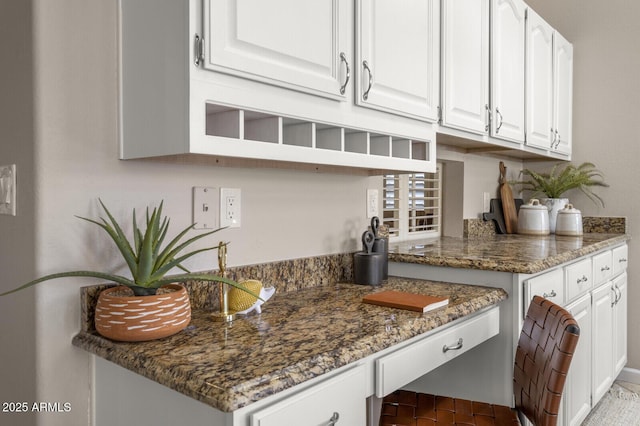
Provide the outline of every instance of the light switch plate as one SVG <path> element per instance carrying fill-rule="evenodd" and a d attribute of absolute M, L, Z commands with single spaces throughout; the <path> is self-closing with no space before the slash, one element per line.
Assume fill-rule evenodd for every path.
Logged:
<path fill-rule="evenodd" d="M 379 193 L 377 189 L 367 189 L 367 201 L 366 199 L 367 207 L 367 218 L 373 218 L 374 216 L 378 216 Z"/>
<path fill-rule="evenodd" d="M 218 227 L 218 219 L 217 215 L 218 209 L 218 198 L 216 188 L 208 187 L 193 187 L 193 217 L 194 229 L 214 229 Z"/>
<path fill-rule="evenodd" d="M 0 166 L 0 214 L 16 216 L 16 164 Z"/>

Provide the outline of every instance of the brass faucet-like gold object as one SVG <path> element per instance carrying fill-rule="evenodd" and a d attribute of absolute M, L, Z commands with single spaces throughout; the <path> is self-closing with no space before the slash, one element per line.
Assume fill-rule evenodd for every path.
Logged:
<path fill-rule="evenodd" d="M 229 312 L 228 295 L 229 286 L 225 283 L 218 283 L 219 287 L 218 295 L 219 301 L 219 312 L 213 312 L 212 317 L 213 321 L 226 322 L 232 322 L 235 318 L 235 313 Z M 227 249 L 226 244 L 221 241 L 218 246 L 218 255 L 219 275 L 224 278 L 225 277 L 227 257 Z"/>

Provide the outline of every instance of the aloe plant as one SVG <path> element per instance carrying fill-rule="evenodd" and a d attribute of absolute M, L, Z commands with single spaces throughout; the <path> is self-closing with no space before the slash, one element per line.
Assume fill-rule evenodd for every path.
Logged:
<path fill-rule="evenodd" d="M 585 162 L 578 166 L 570 164 L 560 171 L 557 170 L 560 163 L 556 164 L 549 173 L 540 173 L 527 169 L 521 170 L 521 175 L 528 176 L 529 180 L 514 181 L 513 184 L 520 185 L 522 190 L 533 191 L 532 198 L 540 194 L 544 194 L 549 198 L 561 198 L 564 193 L 572 189 L 578 189 L 596 204 L 599 204 L 604 207 L 604 200 L 599 196 L 593 192 L 592 187 L 596 186 L 605 187 L 610 186 L 604 182 L 604 176 L 602 172 L 597 169 L 593 163 Z"/>
<path fill-rule="evenodd" d="M 188 226 L 162 248 L 169 226 L 169 219 L 162 216 L 163 202 L 150 213 L 148 207 L 146 213 L 146 229 L 142 230 L 138 227 L 135 209 L 133 211 L 133 242 L 131 243 L 124 233 L 121 227 L 101 200 L 98 200 L 108 219 L 100 217 L 100 221 L 82 217 L 77 217 L 101 227 L 110 237 L 117 247 L 128 267 L 132 278 L 113 274 L 94 271 L 71 271 L 51 274 L 31 281 L 12 290 L 0 294 L 2 296 L 19 291 L 45 281 L 58 278 L 69 277 L 92 277 L 106 280 L 130 287 L 136 295 L 144 295 L 155 294 L 156 290 L 164 284 L 173 283 L 182 283 L 194 280 L 226 283 L 245 291 L 255 297 L 259 297 L 241 284 L 233 280 L 213 274 L 191 272 L 181 265 L 184 261 L 200 253 L 219 248 L 220 246 L 206 247 L 182 254 L 183 250 L 195 242 L 224 228 L 221 228 L 197 235 L 185 241 L 181 241 L 194 226 Z M 165 275 L 174 268 L 180 268 L 184 273 L 170 276 Z"/>

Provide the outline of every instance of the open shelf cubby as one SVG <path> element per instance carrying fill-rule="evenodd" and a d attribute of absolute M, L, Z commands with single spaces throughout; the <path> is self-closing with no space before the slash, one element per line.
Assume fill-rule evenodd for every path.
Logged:
<path fill-rule="evenodd" d="M 366 168 L 373 170 L 428 171 L 435 167 L 434 153 L 435 149 L 434 141 L 426 140 L 416 140 L 399 136 L 317 122 L 286 116 L 215 104 L 206 103 L 206 136 L 212 137 L 210 146 L 222 144 L 219 152 L 236 157 L 274 159 L 281 158 L 289 161 Z M 231 142 L 235 145 L 232 151 L 229 147 Z M 215 148 L 211 148 L 211 153 L 215 153 Z"/>

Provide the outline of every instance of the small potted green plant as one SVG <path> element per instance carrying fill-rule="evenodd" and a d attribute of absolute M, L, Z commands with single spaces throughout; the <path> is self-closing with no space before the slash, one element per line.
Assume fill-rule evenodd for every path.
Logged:
<path fill-rule="evenodd" d="M 521 190 L 532 191 L 531 198 L 535 198 L 542 194 L 547 197 L 540 200 L 550 209 L 550 229 L 553 233 L 558 210 L 563 208 L 570 201 L 562 195 L 575 188 L 583 193 L 596 204 L 604 207 L 604 201 L 598 194 L 594 193 L 592 188 L 597 186 L 604 187 L 610 186 L 604 180 L 604 174 L 592 163 L 586 162 L 577 166 L 569 164 L 559 171 L 560 163 L 554 165 L 549 173 L 541 173 L 528 169 L 522 169 L 521 174 L 526 178 L 512 183 L 520 186 Z"/>
<path fill-rule="evenodd" d="M 197 235 L 189 239 L 182 241 L 193 225 L 183 230 L 162 248 L 169 226 L 169 219 L 162 216 L 163 202 L 150 212 L 147 207 L 146 218 L 146 229 L 138 228 L 135 209 L 133 211 L 133 238 L 130 242 L 123 230 L 103 202 L 99 200 L 107 219 L 101 217 L 99 221 L 86 218 L 78 217 L 102 228 L 115 244 L 126 263 L 131 274 L 131 278 L 119 275 L 95 271 L 71 271 L 51 274 L 31 281 L 17 288 L 0 294 L 2 296 L 24 289 L 48 280 L 66 277 L 93 277 L 113 282 L 121 286 L 108 288 L 100 294 L 95 317 L 97 331 L 104 336 L 117 340 L 132 341 L 149 340 L 174 334 L 186 327 L 190 320 L 190 303 L 184 283 L 190 281 L 204 281 L 224 283 L 250 293 L 254 298 L 258 296 L 236 281 L 217 275 L 204 273 L 192 272 L 181 266 L 184 261 L 202 252 L 218 249 L 221 245 L 202 248 L 184 253 L 182 251 L 197 241 L 220 230 L 218 229 Z M 180 268 L 184 273 L 170 276 L 166 275 L 175 268 Z M 126 321 L 112 321 L 115 317 L 130 320 L 134 323 L 120 324 Z M 114 307 L 120 311 L 114 314 L 108 310 Z M 146 312 L 142 307 L 151 307 Z"/>

